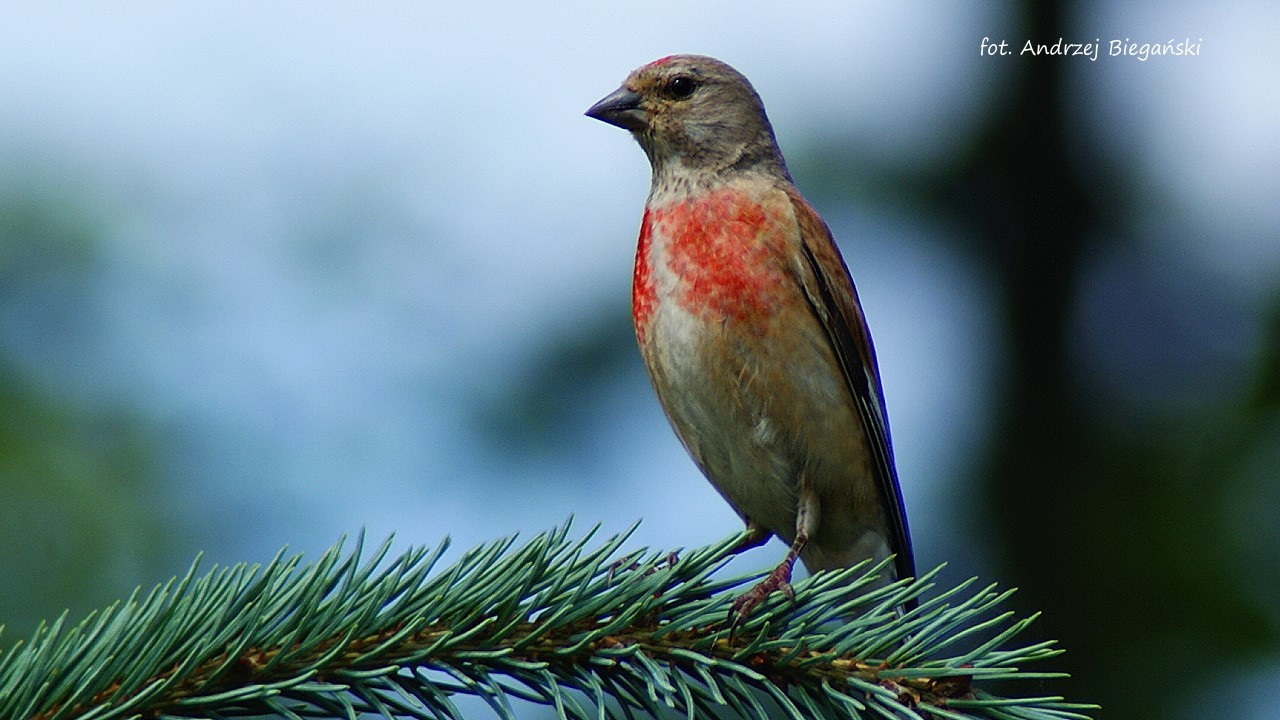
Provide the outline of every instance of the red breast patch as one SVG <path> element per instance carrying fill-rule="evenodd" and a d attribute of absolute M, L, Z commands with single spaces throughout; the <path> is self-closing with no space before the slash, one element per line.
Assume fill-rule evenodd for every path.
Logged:
<path fill-rule="evenodd" d="M 646 207 L 643 216 L 633 274 L 632 297 L 632 312 L 638 339 L 643 343 L 647 327 L 656 303 L 656 293 L 653 284 L 650 256 L 652 227 L 651 211 Z"/>
<path fill-rule="evenodd" d="M 667 267 L 680 282 L 675 297 L 684 310 L 710 321 L 737 321 L 763 329 L 763 324 L 749 321 L 767 319 L 779 305 L 786 276 L 785 263 L 780 261 L 785 252 L 789 219 L 785 211 L 786 205 L 778 203 L 762 204 L 755 195 L 726 187 L 692 199 L 645 210 L 633 287 L 633 311 L 641 338 L 657 299 L 649 259 L 655 234 L 663 239 Z"/>

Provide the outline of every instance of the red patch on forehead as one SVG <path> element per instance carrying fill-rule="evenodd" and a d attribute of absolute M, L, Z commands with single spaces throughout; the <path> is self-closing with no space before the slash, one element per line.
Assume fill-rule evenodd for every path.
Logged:
<path fill-rule="evenodd" d="M 676 299 L 687 311 L 711 320 L 767 321 L 781 302 L 787 275 L 785 256 L 788 234 L 795 226 L 780 205 L 763 205 L 756 196 L 736 190 L 726 189 L 652 210 L 647 219 L 667 241 L 667 266 L 681 283 Z"/>
<path fill-rule="evenodd" d="M 668 63 L 673 60 L 677 56 L 673 55 L 668 55 L 655 60 L 648 64 L 648 67 L 659 67 Z"/>

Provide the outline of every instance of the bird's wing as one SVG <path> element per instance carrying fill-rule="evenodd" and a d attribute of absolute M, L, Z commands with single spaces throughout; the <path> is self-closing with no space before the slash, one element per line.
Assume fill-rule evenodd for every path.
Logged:
<path fill-rule="evenodd" d="M 874 350 L 868 328 L 849 273 L 834 243 L 830 230 L 812 207 L 791 187 L 788 192 L 800 230 L 800 259 L 795 269 L 810 306 L 826 334 L 845 377 L 863 426 L 877 482 L 887 506 L 890 530 L 890 546 L 894 554 L 897 577 L 915 577 L 913 552 L 900 488 L 895 467 L 884 399 Z"/>

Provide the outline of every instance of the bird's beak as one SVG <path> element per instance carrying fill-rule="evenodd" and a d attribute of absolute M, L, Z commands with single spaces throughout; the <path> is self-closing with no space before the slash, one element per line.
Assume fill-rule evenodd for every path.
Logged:
<path fill-rule="evenodd" d="M 589 117 L 605 122 L 630 131 L 638 131 L 644 129 L 647 124 L 646 114 L 640 107 L 641 95 L 630 90 L 623 86 L 590 107 L 585 114 Z"/>

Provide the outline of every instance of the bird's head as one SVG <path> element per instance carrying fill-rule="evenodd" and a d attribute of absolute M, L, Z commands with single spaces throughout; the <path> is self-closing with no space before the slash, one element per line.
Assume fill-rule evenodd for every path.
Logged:
<path fill-rule="evenodd" d="M 782 160 L 761 100 L 748 80 L 730 66 L 713 58 L 695 55 L 672 55 L 649 63 L 633 71 L 619 88 L 587 110 L 586 115 L 630 131 L 648 155 L 656 173 L 674 164 L 689 169 L 718 171 L 752 168 L 760 162 L 782 165 Z"/>

